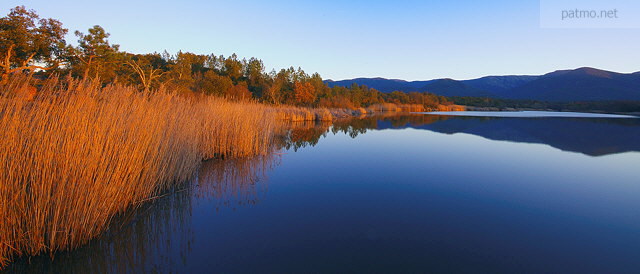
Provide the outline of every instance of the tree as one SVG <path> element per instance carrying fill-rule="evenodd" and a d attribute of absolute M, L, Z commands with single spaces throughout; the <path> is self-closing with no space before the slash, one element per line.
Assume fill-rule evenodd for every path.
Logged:
<path fill-rule="evenodd" d="M 410 99 L 408 95 L 406 93 L 399 91 L 394 91 L 391 93 L 387 94 L 387 101 L 390 102 L 397 104 L 405 104 L 409 103 Z"/>
<path fill-rule="evenodd" d="M 231 89 L 227 90 L 227 98 L 235 100 L 246 100 L 250 98 L 251 98 L 251 94 L 249 90 L 248 89 L 247 83 L 243 81 L 244 82 L 240 82 L 232 87 Z"/>
<path fill-rule="evenodd" d="M 62 23 L 54 19 L 40 19 L 34 10 L 28 10 L 23 6 L 17 6 L 11 10 L 7 16 L 0 18 L 0 67 L 3 84 L 8 80 L 8 75 L 15 72 L 26 71 L 32 72 L 37 69 L 48 70 L 58 67 L 68 51 L 64 37 L 68 30 L 62 27 Z"/>
<path fill-rule="evenodd" d="M 172 78 L 180 80 L 193 81 L 192 75 L 196 74 L 201 73 L 207 70 L 206 65 L 208 57 L 204 55 L 197 55 L 193 53 L 179 51 L 176 55 L 172 60 L 171 70 Z"/>
<path fill-rule="evenodd" d="M 243 75 L 243 63 L 239 60 L 238 59 L 236 54 L 232 54 L 232 55 L 224 60 L 223 64 L 223 75 L 227 76 L 232 79 L 235 83 L 237 83 Z"/>
<path fill-rule="evenodd" d="M 86 79 L 92 69 L 96 77 L 97 76 L 107 74 L 107 66 L 111 67 L 110 72 L 116 69 L 112 67 L 116 62 L 116 55 L 120 45 L 111 45 L 107 39 L 110 35 L 100 25 L 96 25 L 88 30 L 88 35 L 76 30 L 75 34 L 78 38 L 78 46 L 72 50 L 74 68 L 83 71 L 83 75 Z"/>
<path fill-rule="evenodd" d="M 246 63 L 245 73 L 245 77 L 247 80 L 248 87 L 250 91 L 254 96 L 258 98 L 262 97 L 264 92 L 266 92 L 269 87 L 268 80 L 268 76 L 265 72 L 265 68 L 263 62 L 256 58 L 252 58 Z"/>
<path fill-rule="evenodd" d="M 273 80 L 274 78 L 272 85 L 267 88 L 263 93 L 261 97 L 263 101 L 268 102 L 275 104 L 280 104 L 282 101 L 282 95 L 281 90 L 283 86 L 283 82 L 280 80 L 274 77 Z"/>
<path fill-rule="evenodd" d="M 296 82 L 294 86 L 294 93 L 295 99 L 298 104 L 303 104 L 308 105 L 314 102 L 316 97 L 315 90 L 314 86 L 311 83 L 307 82 Z"/>
<path fill-rule="evenodd" d="M 145 91 L 150 90 L 154 81 L 158 79 L 163 76 L 167 72 L 163 69 L 166 67 L 166 62 L 159 54 L 155 53 L 154 54 L 136 55 L 124 64 L 129 66 L 132 70 L 131 74 L 135 75 L 139 81 L 139 83 Z"/>
<path fill-rule="evenodd" d="M 314 73 L 310 78 L 308 82 L 314 87 L 316 99 L 325 98 L 329 96 L 332 91 L 330 87 L 326 84 L 324 82 L 321 77 L 318 73 Z"/>
<path fill-rule="evenodd" d="M 230 89 L 233 88 L 233 83 L 229 77 L 219 75 L 211 70 L 206 72 L 202 75 L 196 77 L 196 84 L 195 91 L 201 92 L 208 95 L 225 96 Z"/>
<path fill-rule="evenodd" d="M 272 87 L 269 91 L 270 98 L 273 98 L 273 102 L 277 104 L 282 103 L 295 103 L 294 93 L 293 91 L 294 87 L 293 80 L 293 75 L 296 71 L 292 67 L 288 69 L 282 69 L 276 74 L 272 74 L 273 82 Z"/>

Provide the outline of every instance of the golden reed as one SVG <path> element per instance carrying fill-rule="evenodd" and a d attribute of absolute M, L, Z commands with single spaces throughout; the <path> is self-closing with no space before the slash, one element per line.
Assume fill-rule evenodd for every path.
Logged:
<path fill-rule="evenodd" d="M 96 82 L 86 81 L 49 79 L 36 93 L 27 77 L 16 77 L 7 85 L 0 88 L 0 269 L 14 257 L 74 248 L 103 233 L 114 216 L 157 196 L 177 182 L 188 180 L 197 170 L 203 159 L 218 157 L 242 157 L 269 153 L 276 132 L 280 129 L 276 111 L 255 102 L 232 102 L 212 97 L 190 97 L 180 96 L 165 90 L 143 93 L 134 88 L 118 85 L 102 87 Z"/>

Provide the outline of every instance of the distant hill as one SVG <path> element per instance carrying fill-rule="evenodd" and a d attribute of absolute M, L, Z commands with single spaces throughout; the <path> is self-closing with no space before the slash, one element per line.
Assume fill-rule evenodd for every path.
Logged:
<path fill-rule="evenodd" d="M 349 87 L 353 84 L 364 85 L 374 88 L 384 93 L 388 93 L 399 90 L 400 91 L 418 91 L 425 85 L 432 81 L 408 81 L 395 79 L 377 78 L 356 78 L 354 79 L 344 80 L 338 81 L 326 80 L 325 82 L 331 87 L 338 86 Z"/>
<path fill-rule="evenodd" d="M 640 72 L 625 74 L 585 67 L 573 70 L 560 70 L 540 76 L 523 76 L 519 75 L 505 76 L 489 76 L 476 79 L 466 80 L 440 79 L 421 81 L 407 81 L 395 79 L 375 78 L 361 78 L 338 81 L 326 81 L 329 86 L 350 86 L 355 83 L 361 85 L 365 85 L 383 92 L 388 93 L 397 90 L 407 92 L 428 92 L 445 96 L 459 96 L 486 97 L 508 99 L 525 99 L 545 101 L 592 101 L 615 100 L 640 100 Z"/>
<path fill-rule="evenodd" d="M 463 96 L 480 97 L 484 97 L 493 96 L 492 93 L 485 90 L 479 89 L 467 84 L 462 81 L 459 81 L 451 79 L 439 79 L 430 82 L 421 88 L 420 87 L 419 91 L 424 92 L 429 92 L 444 96 Z"/>
<path fill-rule="evenodd" d="M 574 70 L 565 70 L 553 72 L 540 77 L 537 79 L 515 88 L 505 95 L 505 98 L 518 99 L 532 99 L 544 101 L 574 101 L 578 100 L 587 101 L 612 100 L 640 100 L 640 74 L 636 73 L 632 74 L 625 74 L 612 72 L 590 68 L 581 68 Z"/>
<path fill-rule="evenodd" d="M 470 80 L 460 81 L 470 86 L 477 89 L 487 91 L 494 95 L 494 97 L 499 97 L 503 96 L 509 92 L 510 90 L 521 86 L 539 78 L 539 76 L 488 76 L 480 78 Z"/>

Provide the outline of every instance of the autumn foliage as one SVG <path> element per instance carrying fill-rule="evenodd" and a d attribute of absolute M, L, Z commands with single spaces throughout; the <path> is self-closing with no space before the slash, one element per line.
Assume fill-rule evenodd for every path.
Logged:
<path fill-rule="evenodd" d="M 296 103 L 304 105 L 308 105 L 314 102 L 315 100 L 315 89 L 310 83 L 306 82 L 304 83 L 300 82 L 296 82 L 295 85 L 294 89 L 295 99 Z"/>
<path fill-rule="evenodd" d="M 9 75 L 24 72 L 34 72 L 43 78 L 53 75 L 71 75 L 77 78 L 96 79 L 104 85 L 116 83 L 121 85 L 134 86 L 141 90 L 152 90 L 164 87 L 185 94 L 190 93 L 211 95 L 236 100 L 254 99 L 264 103 L 313 107 L 357 109 L 383 103 L 404 104 L 421 104 L 426 109 L 437 109 L 438 105 L 445 105 L 449 102 L 443 97 L 422 93 L 406 93 L 397 91 L 392 93 L 383 93 L 365 86 L 354 85 L 349 87 L 329 87 L 318 73 L 309 74 L 300 68 L 296 69 L 292 67 L 278 70 L 267 71 L 262 61 L 256 58 L 242 59 L 236 55 L 226 56 L 210 54 L 206 55 L 180 51 L 174 54 L 166 52 L 160 53 L 137 54 L 121 51 L 120 46 L 109 41 L 110 34 L 99 25 L 93 26 L 85 32 L 75 31 L 77 46 L 68 45 L 64 37 L 68 30 L 63 28 L 62 23 L 54 19 L 42 19 L 32 10 L 20 6 L 11 10 L 7 16 L 0 18 L 0 75 L 3 81 L 9 80 Z"/>

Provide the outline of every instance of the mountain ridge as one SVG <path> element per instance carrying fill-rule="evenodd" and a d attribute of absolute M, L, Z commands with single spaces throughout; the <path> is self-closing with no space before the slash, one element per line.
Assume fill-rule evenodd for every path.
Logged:
<path fill-rule="evenodd" d="M 446 78 L 418 81 L 409 81 L 398 79 L 388 79 L 380 77 L 370 78 L 358 78 L 335 81 L 330 79 L 325 81 L 330 87 L 337 86 L 366 85 L 385 93 L 394 91 L 415 92 L 428 92 L 444 96 L 479 97 L 485 97 L 501 99 L 521 99 L 547 101 L 588 101 L 627 100 L 640 101 L 640 72 L 628 73 L 622 73 L 598 69 L 590 67 L 581 67 L 576 69 L 558 70 L 542 75 L 519 75 L 487 76 L 466 80 L 457 80 Z"/>

